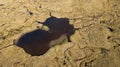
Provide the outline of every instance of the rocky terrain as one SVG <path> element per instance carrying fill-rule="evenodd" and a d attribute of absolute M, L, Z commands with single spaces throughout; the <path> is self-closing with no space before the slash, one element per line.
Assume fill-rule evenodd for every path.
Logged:
<path fill-rule="evenodd" d="M 0 67 L 120 67 L 120 1 L 118 0 L 0 0 Z M 70 38 L 72 42 L 67 42 L 58 44 L 55 46 L 50 48 L 44 55 L 36 56 L 32 56 L 27 53 L 21 48 L 13 44 L 14 39 L 18 38 L 22 35 L 30 31 L 32 31 L 36 29 L 41 28 L 41 24 L 37 23 L 37 21 L 43 22 L 48 18 L 50 17 L 50 11 L 52 16 L 54 16 L 58 18 L 69 18 L 70 24 L 74 25 L 75 28 L 79 28 L 81 29 L 75 31 L 75 32 Z"/>

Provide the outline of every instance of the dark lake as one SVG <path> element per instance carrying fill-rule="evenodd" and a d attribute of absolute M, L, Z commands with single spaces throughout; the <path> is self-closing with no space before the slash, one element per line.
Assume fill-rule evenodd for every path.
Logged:
<path fill-rule="evenodd" d="M 67 18 L 57 18 L 53 16 L 52 16 L 48 18 L 43 22 L 37 22 L 44 25 L 48 27 L 49 29 L 48 31 L 40 29 L 34 30 L 30 32 L 28 32 L 23 35 L 19 38 L 18 37 L 17 42 L 15 39 L 14 44 L 17 45 L 19 47 L 23 48 L 25 52 L 33 56 L 39 56 L 44 54 L 50 49 L 50 45 L 49 45 L 51 41 L 55 41 L 54 42 L 53 46 L 55 43 L 62 42 L 65 38 L 69 41 L 67 42 L 71 42 L 70 36 L 73 34 L 74 34 L 75 30 L 74 26 L 70 24 L 69 23 L 69 19 Z M 58 39 L 63 35 L 64 35 L 61 39 L 63 40 Z"/>

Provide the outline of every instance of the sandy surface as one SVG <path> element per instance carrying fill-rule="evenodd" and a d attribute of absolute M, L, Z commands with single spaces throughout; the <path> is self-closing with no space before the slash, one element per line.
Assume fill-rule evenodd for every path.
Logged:
<path fill-rule="evenodd" d="M 120 1 L 118 0 L 0 0 L 0 67 L 120 67 Z M 47 52 L 43 55 L 39 56 L 31 56 L 25 52 L 22 48 L 18 47 L 13 44 L 13 40 L 17 38 L 18 38 L 25 33 L 36 29 L 42 26 L 35 21 L 38 21 L 43 22 L 48 18 L 50 17 L 49 11 L 54 16 L 60 18 L 68 18 L 70 19 L 70 23 L 74 25 L 75 28 L 80 28 L 82 29 L 76 31 L 74 35 L 71 36 L 71 38 L 72 42 L 59 44 L 53 47 Z"/>

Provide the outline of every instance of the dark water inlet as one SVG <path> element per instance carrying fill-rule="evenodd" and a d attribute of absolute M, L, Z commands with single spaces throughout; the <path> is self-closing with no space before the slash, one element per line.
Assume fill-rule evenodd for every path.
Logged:
<path fill-rule="evenodd" d="M 71 42 L 70 36 L 73 34 L 74 34 L 75 30 L 74 26 L 70 24 L 69 23 L 69 19 L 67 18 L 57 18 L 53 16 L 49 17 L 51 18 L 47 18 L 45 22 L 37 22 L 44 25 L 46 25 L 49 29 L 49 31 L 47 31 L 40 29 L 35 30 L 27 33 L 22 36 L 16 41 L 14 41 L 14 45 L 15 44 L 19 47 L 23 48 L 25 52 L 33 56 L 37 56 L 45 54 L 50 48 L 50 43 L 53 42 L 55 43 L 53 45 L 57 43 L 62 42 L 66 37 L 69 43 L 70 42 Z M 59 39 L 60 38 L 62 39 Z"/>

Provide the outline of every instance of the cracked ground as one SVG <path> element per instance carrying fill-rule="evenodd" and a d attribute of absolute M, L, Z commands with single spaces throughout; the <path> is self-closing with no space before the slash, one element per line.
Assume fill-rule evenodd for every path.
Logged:
<path fill-rule="evenodd" d="M 0 0 L 0 67 L 120 67 L 120 1 L 118 0 Z M 57 45 L 53 47 L 43 55 L 39 56 L 32 56 L 26 53 L 22 48 L 18 47 L 13 44 L 13 40 L 30 31 L 32 31 L 36 29 L 41 28 L 42 25 L 38 24 L 36 21 L 44 22 L 46 19 L 50 17 L 50 13 L 51 11 L 51 15 L 60 18 L 69 18 L 70 24 L 74 25 L 75 28 L 79 28 L 81 29 L 75 31 L 75 33 L 69 38 L 73 41 L 60 44 L 57 44 Z"/>

